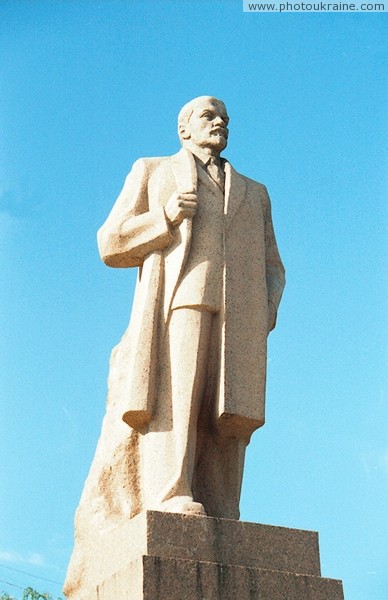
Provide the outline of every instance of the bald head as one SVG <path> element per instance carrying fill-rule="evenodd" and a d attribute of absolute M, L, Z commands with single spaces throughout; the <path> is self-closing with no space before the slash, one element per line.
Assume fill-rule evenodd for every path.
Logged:
<path fill-rule="evenodd" d="M 178 131 L 179 137 L 183 146 L 190 148 L 200 147 L 204 151 L 210 154 L 218 155 L 227 145 L 228 133 L 227 125 L 229 121 L 225 104 L 220 100 L 211 96 L 200 96 L 192 100 L 183 106 L 178 115 Z"/>

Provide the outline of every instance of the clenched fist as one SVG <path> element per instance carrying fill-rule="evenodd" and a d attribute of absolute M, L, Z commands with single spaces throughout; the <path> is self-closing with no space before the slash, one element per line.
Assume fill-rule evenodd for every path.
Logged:
<path fill-rule="evenodd" d="M 174 226 L 180 225 L 185 218 L 193 218 L 197 209 L 197 196 L 193 193 L 182 193 L 174 192 L 169 199 L 164 209 L 168 221 Z"/>

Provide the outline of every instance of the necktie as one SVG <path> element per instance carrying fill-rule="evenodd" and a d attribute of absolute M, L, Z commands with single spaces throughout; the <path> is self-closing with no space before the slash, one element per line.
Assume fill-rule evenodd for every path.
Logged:
<path fill-rule="evenodd" d="M 219 160 L 215 157 L 211 157 L 207 165 L 207 171 L 210 176 L 220 188 L 223 192 L 224 188 L 224 174 L 219 164 Z"/>

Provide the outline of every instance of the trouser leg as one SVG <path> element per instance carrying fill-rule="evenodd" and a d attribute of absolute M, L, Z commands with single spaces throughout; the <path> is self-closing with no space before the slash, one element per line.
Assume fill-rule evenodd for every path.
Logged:
<path fill-rule="evenodd" d="M 165 502 L 166 509 L 176 498 L 188 502 L 193 501 L 192 484 L 196 451 L 197 423 L 206 380 L 206 369 L 211 333 L 213 314 L 191 308 L 180 308 L 173 311 L 170 320 L 161 359 L 159 385 L 160 394 L 158 395 L 156 412 L 147 432 L 142 439 L 143 466 L 142 471 L 144 507 L 149 508 L 156 508 Z"/>
<path fill-rule="evenodd" d="M 207 363 L 206 388 L 197 427 L 196 461 L 193 488 L 195 500 L 202 503 L 208 515 L 234 519 L 239 519 L 239 506 L 246 446 L 249 440 L 227 436 L 219 432 L 217 425 L 216 412 L 220 390 L 220 354 L 222 350 L 221 334 L 222 324 L 222 314 L 216 314 L 213 318 L 211 340 Z"/>
<path fill-rule="evenodd" d="M 244 462 L 247 440 L 227 437 L 207 428 L 198 427 L 197 458 L 193 486 L 194 498 L 203 505 L 207 514 L 211 516 L 233 519 L 239 519 L 239 508 Z"/>

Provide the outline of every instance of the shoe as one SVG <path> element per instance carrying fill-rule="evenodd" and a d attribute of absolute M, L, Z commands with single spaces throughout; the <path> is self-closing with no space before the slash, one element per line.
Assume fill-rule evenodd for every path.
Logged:
<path fill-rule="evenodd" d="M 203 505 L 199 502 L 195 502 L 189 497 L 184 496 L 180 497 L 174 497 L 162 503 L 161 508 L 162 512 L 167 512 L 185 514 L 203 516 L 207 516 L 206 512 Z"/>
<path fill-rule="evenodd" d="M 207 516 L 206 512 L 203 505 L 200 503 L 195 501 L 183 504 L 181 511 L 183 514 L 187 514 L 201 516 Z"/>

